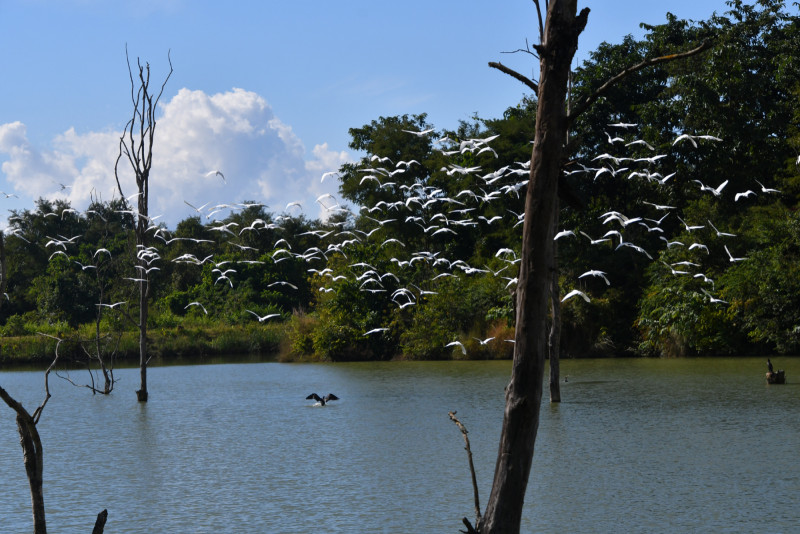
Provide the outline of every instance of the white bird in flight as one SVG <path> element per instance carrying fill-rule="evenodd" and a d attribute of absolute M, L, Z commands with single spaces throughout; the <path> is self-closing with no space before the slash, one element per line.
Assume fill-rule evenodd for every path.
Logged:
<path fill-rule="evenodd" d="M 205 174 L 205 177 L 217 176 L 221 177 L 224 183 L 227 183 L 225 177 L 221 171 L 217 170 L 212 170 Z"/>
<path fill-rule="evenodd" d="M 127 301 L 120 301 L 122 302 L 118 302 L 111 304 L 106 304 L 104 303 L 96 304 L 96 306 L 101 307 L 107 307 L 111 309 L 120 306 L 124 304 L 127 304 Z"/>
<path fill-rule="evenodd" d="M 610 282 L 606 276 L 605 272 L 598 270 L 589 270 L 577 277 L 580 278 L 584 278 L 589 276 L 598 277 L 602 278 L 606 283 L 608 285 L 610 285 Z"/>
<path fill-rule="evenodd" d="M 684 221 L 684 220 L 679 217 L 678 216 L 679 221 L 681 221 L 684 225 L 687 231 L 692 232 L 690 231 L 702 229 L 706 226 L 704 225 L 693 225 L 691 226 Z"/>
<path fill-rule="evenodd" d="M 722 191 L 728 183 L 728 180 L 726 180 L 717 187 L 715 188 L 705 185 L 701 181 L 697 180 L 691 180 L 700 185 L 701 191 L 708 191 L 715 195 L 713 196 L 719 197 Z"/>
<path fill-rule="evenodd" d="M 249 312 L 257 318 L 259 322 L 263 322 L 271 318 L 275 317 L 280 316 L 280 313 L 273 313 L 262 316 L 260 316 L 255 312 L 248 309 L 244 310 L 248 312 Z"/>
<path fill-rule="evenodd" d="M 728 302 L 718 298 L 713 297 L 708 291 L 702 288 L 701 287 L 701 291 L 709 298 L 709 302 L 712 303 L 719 303 L 728 304 Z"/>
<path fill-rule="evenodd" d="M 762 183 L 757 180 L 755 180 L 761 187 L 762 192 L 765 193 L 780 193 L 781 191 L 776 189 L 770 188 L 765 187 Z"/>
<path fill-rule="evenodd" d="M 207 316 L 208 313 L 206 309 L 200 302 L 196 301 L 190 303 L 184 308 L 185 310 L 192 306 L 199 306 Z"/>
<path fill-rule="evenodd" d="M 467 354 L 466 350 L 464 346 L 461 342 L 457 341 L 453 341 L 445 345 L 445 347 L 449 347 L 456 346 L 460 347 L 462 354 L 466 355 Z"/>
<path fill-rule="evenodd" d="M 661 262 L 670 269 L 672 275 L 691 274 L 687 271 L 677 270 L 675 269 L 670 265 L 663 261 Z"/>
<path fill-rule="evenodd" d="M 746 260 L 748 258 L 744 257 L 735 257 L 731 254 L 726 245 L 725 244 L 724 248 L 726 252 L 729 257 L 730 262 L 734 262 Z"/>
<path fill-rule="evenodd" d="M 713 228 L 716 233 L 718 237 L 736 237 L 736 234 L 722 232 L 716 228 L 710 220 L 708 220 L 708 222 L 712 228 Z"/>
<path fill-rule="evenodd" d="M 389 330 L 389 328 L 375 328 L 373 329 L 368 331 L 363 334 L 364 336 L 368 336 L 372 334 L 381 332 L 385 332 Z"/>
<path fill-rule="evenodd" d="M 421 131 L 405 130 L 401 130 L 404 132 L 409 133 L 415 135 L 419 137 L 422 137 L 430 133 L 434 132 L 433 128 Z"/>
<path fill-rule="evenodd" d="M 576 236 L 575 235 L 574 231 L 570 230 L 565 230 L 558 232 L 554 237 L 554 241 L 559 239 L 563 237 L 574 236 Z"/>
<path fill-rule="evenodd" d="M 579 290 L 575 289 L 573 289 L 573 290 L 566 294 L 561 300 L 562 303 L 571 298 L 577 295 L 577 296 L 581 296 L 586 302 L 590 302 L 590 298 L 583 292 Z"/>

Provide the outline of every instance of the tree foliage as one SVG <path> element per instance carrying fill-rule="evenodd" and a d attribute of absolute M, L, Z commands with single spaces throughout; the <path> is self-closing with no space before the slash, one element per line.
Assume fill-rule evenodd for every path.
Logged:
<path fill-rule="evenodd" d="M 799 18 L 778 1 L 764 0 L 752 5 L 731 1 L 729 12 L 693 23 L 668 14 L 663 24 L 646 27 L 644 38 L 601 44 L 573 73 L 570 103 L 581 102 L 612 75 L 637 62 L 682 51 L 710 39 L 711 49 L 681 62 L 659 64 L 637 71 L 609 90 L 571 124 L 559 192 L 562 198 L 558 231 L 572 231 L 558 241 L 561 288 L 583 290 L 591 301 L 569 300 L 562 313 L 564 355 L 659 354 L 737 354 L 797 350 L 794 262 L 797 205 L 800 197 L 800 64 L 796 59 Z M 523 204 L 537 99 L 530 95 L 495 118 L 477 117 L 440 130 L 424 114 L 382 117 L 350 130 L 352 147 L 361 157 L 338 170 L 339 195 L 319 199 L 329 214 L 325 220 L 309 220 L 298 211 L 272 213 L 256 201 L 205 207 L 172 228 L 152 224 L 147 241 L 159 255 L 149 276 L 152 324 L 238 324 L 276 313 L 266 321 L 297 323 L 293 345 L 307 357 L 329 359 L 447 358 L 464 356 L 454 341 L 464 344 L 470 357 L 507 357 L 508 327 L 513 327 Z M 6 335 L 77 328 L 95 320 L 99 304 L 128 303 L 102 312 L 106 328 L 129 328 L 137 310 L 133 265 L 137 258 L 134 211 L 123 200 L 93 201 L 87 210 L 78 213 L 66 201 L 39 199 L 33 209 L 12 212 L 6 246 L 8 261 L 7 301 L 0 317 Z M 603 215 L 613 211 L 644 223 L 622 226 Z M 625 241 L 641 247 L 652 259 L 612 237 L 602 238 L 610 230 L 618 230 Z M 723 141 L 676 140 L 680 134 L 712 136 Z M 610 282 L 580 275 L 590 270 L 604 271 Z M 700 183 L 715 188 L 726 182 L 719 197 L 699 187 Z M 730 262 L 726 249 L 748 261 Z M 688 232 L 681 220 L 705 228 Z M 496 336 L 500 345 L 477 343 Z M 613 127 L 616 123 L 636 124 L 633 128 Z M 602 154 L 626 160 L 595 159 Z M 694 242 L 708 249 L 687 250 Z"/>

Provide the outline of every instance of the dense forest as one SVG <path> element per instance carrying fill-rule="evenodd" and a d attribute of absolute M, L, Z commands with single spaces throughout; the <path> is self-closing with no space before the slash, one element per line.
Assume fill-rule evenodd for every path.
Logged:
<path fill-rule="evenodd" d="M 20 338 L 42 333 L 71 341 L 85 353 L 119 351 L 134 328 L 140 283 L 149 285 L 151 335 L 158 350 L 181 352 L 166 341 L 186 334 L 189 352 L 205 340 L 229 339 L 218 350 L 281 351 L 286 358 L 324 360 L 510 358 L 524 193 L 527 184 L 536 109 L 536 98 L 528 95 L 498 118 L 475 117 L 445 130 L 428 123 L 426 115 L 382 117 L 350 130 L 351 148 L 364 156 L 322 179 L 339 181 L 339 195 L 316 199 L 329 215 L 323 220 L 308 219 L 297 205 L 276 214 L 255 200 L 195 207 L 197 214 L 171 228 L 150 220 L 150 247 L 137 247 L 133 229 L 139 215 L 127 199 L 92 200 L 84 212 L 64 202 L 39 199 L 34 209 L 13 211 L 3 243 L 8 283 L 0 317 L 5 358 L 11 358 Z M 710 42 L 708 50 L 687 59 L 655 65 L 631 74 L 592 105 L 570 129 L 559 194 L 561 210 L 557 236 L 563 356 L 784 354 L 797 352 L 800 341 L 800 124 L 800 21 L 779 2 L 763 0 L 753 7 L 734 0 L 728 13 L 692 23 L 668 14 L 666 25 L 647 26 L 644 38 L 602 45 L 573 74 L 570 100 L 579 101 L 616 73 L 645 59 L 673 54 Z"/>

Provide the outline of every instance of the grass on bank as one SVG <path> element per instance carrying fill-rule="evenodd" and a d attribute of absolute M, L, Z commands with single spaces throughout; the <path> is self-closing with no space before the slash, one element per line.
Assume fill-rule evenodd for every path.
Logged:
<path fill-rule="evenodd" d="M 362 359 L 419 359 L 505 359 L 511 357 L 512 345 L 501 340 L 513 337 L 513 329 L 498 323 L 489 332 L 496 339 L 482 346 L 477 340 L 478 332 L 464 333 L 458 337 L 467 349 L 467 355 L 443 346 L 451 337 L 443 341 L 427 327 L 418 333 L 415 346 L 400 342 L 392 336 L 377 342 L 386 344 L 380 355 L 364 349 L 354 356 L 345 350 L 332 354 L 328 341 L 330 337 L 316 314 L 295 313 L 286 320 L 266 323 L 229 324 L 212 321 L 204 317 L 157 318 L 148 330 L 148 353 L 153 363 L 167 363 L 184 359 L 201 359 L 242 355 L 255 356 L 283 361 L 338 361 Z M 95 324 L 88 324 L 73 328 L 64 323 L 47 323 L 35 321 L 29 317 L 25 320 L 11 318 L 0 332 L 0 367 L 27 364 L 46 364 L 52 361 L 59 338 L 59 357 L 63 363 L 87 361 L 87 352 L 94 355 L 97 349 Z M 113 361 L 134 364 L 139 360 L 138 330 L 132 329 L 120 330 L 118 326 L 103 323 L 101 327 L 100 349 L 107 362 L 113 352 Z M 360 335 L 353 346 L 364 337 Z"/>

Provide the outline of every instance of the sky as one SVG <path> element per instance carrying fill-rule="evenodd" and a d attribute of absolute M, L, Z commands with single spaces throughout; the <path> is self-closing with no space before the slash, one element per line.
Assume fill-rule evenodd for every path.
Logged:
<path fill-rule="evenodd" d="M 198 213 L 191 207 L 248 201 L 264 202 L 269 212 L 282 213 L 289 202 L 300 202 L 307 216 L 314 218 L 324 213 L 315 199 L 326 193 L 337 194 L 337 182 L 321 175 L 361 156 L 348 148 L 348 129 L 363 126 L 380 117 L 424 113 L 437 129 L 452 128 L 475 115 L 494 119 L 521 100 L 527 89 L 519 82 L 487 66 L 488 61 L 499 61 L 534 79 L 539 70 L 532 55 L 513 52 L 538 39 L 538 28 L 534 4 L 529 0 L 495 2 L 472 0 L 408 0 L 402 3 L 349 0 L 344 2 L 296 1 L 118 0 L 0 0 L 0 211 L 0 227 L 6 227 L 10 209 L 34 209 L 36 198 L 67 198 L 75 208 L 84 209 L 92 196 L 107 201 L 119 195 L 113 173 L 121 134 L 133 111 L 125 47 L 135 69 L 137 58 L 151 66 L 151 86 L 160 85 L 169 72 L 169 58 L 174 68 L 159 104 L 150 188 L 150 213 L 171 228 L 181 219 Z M 668 10 L 680 18 L 702 20 L 727 10 L 724 1 L 578 1 L 592 10 L 575 59 L 580 62 L 602 42 L 618 43 L 626 35 L 643 36 L 638 23 L 663 24 Z M 122 175 L 123 194 L 136 192 L 130 172 Z"/>

